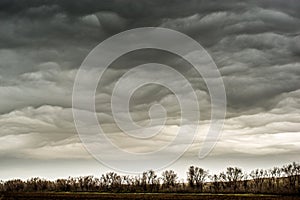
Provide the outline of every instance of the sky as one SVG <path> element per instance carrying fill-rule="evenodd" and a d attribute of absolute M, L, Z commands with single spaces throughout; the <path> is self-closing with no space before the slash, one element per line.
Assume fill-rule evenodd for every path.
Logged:
<path fill-rule="evenodd" d="M 66 0 L 41 1 L 33 0 L 1 0 L 0 6 L 0 180 L 17 178 L 42 177 L 52 179 L 62 177 L 86 175 L 98 175 L 113 170 L 99 162 L 86 150 L 77 133 L 72 113 L 72 92 L 76 73 L 86 56 L 101 42 L 113 35 L 129 29 L 143 27 L 162 27 L 182 32 L 200 43 L 208 52 L 218 67 L 224 83 L 227 100 L 227 112 L 221 135 L 215 147 L 206 158 L 199 160 L 197 154 L 201 146 L 201 141 L 210 121 L 210 95 L 204 80 L 195 70 L 181 59 L 169 53 L 150 49 L 130 53 L 113 62 L 102 78 L 102 85 L 97 88 L 95 104 L 99 121 L 103 121 L 106 132 L 114 134 L 118 132 L 109 105 L 113 87 L 122 75 L 136 65 L 147 62 L 169 63 L 190 81 L 199 100 L 199 106 L 201 111 L 199 136 L 184 155 L 165 169 L 174 169 L 183 179 L 189 165 L 196 165 L 217 172 L 224 170 L 227 166 L 238 166 L 247 171 L 256 168 L 266 168 L 283 165 L 293 161 L 299 162 L 300 141 L 300 3 L 296 0 L 232 1 L 168 0 L 164 1 L 134 0 L 101 0 L 76 1 Z M 161 103 L 168 113 L 165 134 L 154 143 L 161 144 L 169 137 L 178 126 L 179 110 L 175 95 L 169 90 L 159 85 L 146 85 L 135 92 L 131 98 L 130 107 L 133 120 L 142 124 L 149 120 L 148 111 L 153 104 Z M 158 148 L 146 142 L 140 144 L 125 142 L 121 137 L 123 149 L 140 151 L 145 147 Z M 146 71 L 139 77 L 133 78 L 132 82 L 155 75 L 155 71 Z M 175 81 L 180 92 L 185 93 L 184 87 Z M 146 170 L 152 167 L 148 163 L 141 167 Z"/>

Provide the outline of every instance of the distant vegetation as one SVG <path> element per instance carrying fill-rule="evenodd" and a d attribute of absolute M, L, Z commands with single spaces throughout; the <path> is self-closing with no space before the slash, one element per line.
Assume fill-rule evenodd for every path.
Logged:
<path fill-rule="evenodd" d="M 115 172 L 111 172 L 104 174 L 100 177 L 87 176 L 74 178 L 70 177 L 67 179 L 58 179 L 55 181 L 51 181 L 38 178 L 34 178 L 24 181 L 17 179 L 4 182 L 0 181 L 0 192 L 100 192 L 123 193 L 200 193 L 241 193 L 286 194 L 300 194 L 300 187 L 299 183 L 300 173 L 300 165 L 294 162 L 279 168 L 275 167 L 267 170 L 259 169 L 255 169 L 248 174 L 242 171 L 242 169 L 235 167 L 228 167 L 225 171 L 218 174 L 209 174 L 208 170 L 203 169 L 199 167 L 190 166 L 187 172 L 187 177 L 186 181 L 179 181 L 176 173 L 172 170 L 166 170 L 159 176 L 152 170 L 147 171 L 139 176 L 119 175 Z"/>

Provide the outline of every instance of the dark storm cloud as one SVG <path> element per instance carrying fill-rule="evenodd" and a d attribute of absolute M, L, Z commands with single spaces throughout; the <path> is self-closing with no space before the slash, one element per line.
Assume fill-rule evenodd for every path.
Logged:
<path fill-rule="evenodd" d="M 87 54 L 100 42 L 112 35 L 131 28 L 149 26 L 158 26 L 178 30 L 192 37 L 205 47 L 215 61 L 223 77 L 226 89 L 228 104 L 228 112 L 223 135 L 215 150 L 213 155 L 269 155 L 277 154 L 282 156 L 299 151 L 300 69 L 300 3 L 296 0 L 233 1 L 168 0 L 162 1 L 140 0 L 89 0 L 85 1 L 63 0 L 1 0 L 0 5 L 0 128 L 0 157 L 22 157 L 34 159 L 79 158 L 88 157 L 77 136 L 72 117 L 71 104 L 72 89 L 76 71 Z M 152 61 L 169 64 L 188 78 L 196 92 L 199 99 L 203 120 L 204 133 L 208 125 L 210 99 L 204 82 L 196 72 L 182 60 L 171 54 L 148 50 L 148 51 L 134 52 L 118 59 L 105 74 L 102 81 L 104 87 L 99 88 L 96 97 L 96 105 L 98 113 L 108 132 L 115 133 L 120 130 L 114 125 L 110 107 L 110 95 L 117 79 L 133 66 Z M 146 86 L 137 91 L 131 104 L 132 116 L 137 122 L 143 122 L 149 118 L 148 109 L 155 103 L 160 103 L 166 107 L 170 118 L 165 137 L 159 138 L 162 142 L 172 135 L 178 123 L 178 109 L 176 97 L 169 91 L 158 86 Z M 138 146 L 128 143 L 125 147 L 143 149 L 148 146 L 146 142 Z M 175 85 L 185 91 L 178 81 Z"/>
<path fill-rule="evenodd" d="M 0 5 L 2 10 L 8 13 L 18 14 L 30 8 L 34 8 L 44 6 L 50 7 L 55 5 L 66 11 L 71 14 L 78 15 L 82 15 L 94 13 L 100 11 L 113 11 L 119 13 L 124 16 L 130 17 L 134 17 L 138 16 L 142 18 L 147 16 L 149 19 L 149 14 L 152 14 L 153 17 L 161 17 L 166 16 L 170 17 L 177 16 L 175 17 L 187 15 L 196 11 L 208 12 L 225 10 L 232 9 L 240 9 L 241 2 L 234 6 L 235 1 L 228 1 L 228 3 L 224 3 L 215 1 L 206 2 L 204 1 L 192 0 L 184 2 L 178 0 L 154 1 L 149 1 L 143 0 L 139 1 L 121 0 L 107 0 L 99 1 L 95 0 L 79 1 L 66 0 L 62 1 L 56 0 L 46 0 L 42 1 L 36 0 L 13 0 L 11 1 L 7 0 L 3 0 Z"/>

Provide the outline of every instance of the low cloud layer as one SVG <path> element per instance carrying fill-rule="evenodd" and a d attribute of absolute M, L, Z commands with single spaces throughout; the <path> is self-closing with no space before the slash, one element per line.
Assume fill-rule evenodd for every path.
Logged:
<path fill-rule="evenodd" d="M 207 161 L 214 158 L 222 157 L 227 160 L 251 157 L 265 157 L 271 163 L 277 164 L 289 160 L 296 160 L 300 150 L 300 84 L 300 4 L 297 0 L 281 1 L 245 1 L 241 2 L 231 1 L 143 1 L 59 1 L 13 1 L 5 0 L 0 2 L 0 97 L 0 163 L 4 172 L 13 166 L 5 165 L 11 160 L 15 160 L 12 165 L 17 166 L 28 160 L 39 162 L 50 161 L 58 165 L 65 159 L 81 162 L 93 159 L 84 148 L 76 132 L 72 114 L 72 89 L 77 70 L 83 60 L 96 45 L 112 35 L 131 28 L 153 26 L 169 28 L 183 32 L 199 42 L 210 54 L 220 70 L 225 86 L 227 97 L 227 114 L 222 135 Z M 110 96 L 117 80 L 132 67 L 142 63 L 155 61 L 168 64 L 187 77 L 194 89 L 199 100 L 201 115 L 201 128 L 198 139 L 182 159 L 186 162 L 198 152 L 208 127 L 210 114 L 210 98 L 204 81 L 188 64 L 173 55 L 162 52 L 148 50 L 127 55 L 120 58 L 106 71 L 96 94 L 96 108 L 99 120 L 103 123 L 106 131 L 110 133 L 118 133 L 119 129 L 115 126 L 110 107 Z M 149 120 L 148 110 L 153 104 L 160 103 L 166 107 L 168 117 L 165 134 L 156 141 L 164 144 L 178 127 L 178 112 L 180 112 L 176 98 L 169 90 L 157 85 L 150 85 L 141 88 L 134 94 L 131 104 L 132 117 L 137 123 L 144 124 Z M 157 148 L 146 141 L 139 145 L 127 143 L 121 145 L 128 150 L 138 151 L 144 148 Z M 181 82 L 173 83 L 181 88 Z M 148 77 L 155 73 L 145 72 Z"/>

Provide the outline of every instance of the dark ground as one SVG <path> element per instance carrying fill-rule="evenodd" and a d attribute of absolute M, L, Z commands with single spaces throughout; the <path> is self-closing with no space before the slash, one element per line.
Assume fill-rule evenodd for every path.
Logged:
<path fill-rule="evenodd" d="M 153 200 L 157 199 L 160 200 L 169 200 L 173 199 L 184 200 L 196 199 L 205 200 L 251 200 L 296 200 L 300 200 L 300 196 L 288 196 L 266 195 L 242 194 L 235 194 L 237 195 L 229 194 L 185 194 L 163 193 L 165 194 L 159 193 L 140 193 L 136 194 L 132 193 L 7 193 L 0 196 L 0 200 L 34 200 L 38 199 L 55 200 L 78 200 L 82 199 L 93 200 L 99 199 L 108 200 L 113 200 L 120 199 L 129 200 L 133 199 L 136 200 L 140 199 Z"/>

